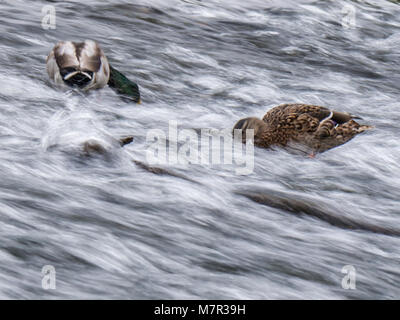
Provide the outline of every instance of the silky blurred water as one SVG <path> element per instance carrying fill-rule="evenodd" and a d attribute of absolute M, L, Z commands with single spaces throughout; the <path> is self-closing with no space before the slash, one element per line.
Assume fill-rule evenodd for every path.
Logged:
<path fill-rule="evenodd" d="M 0 262 L 0 299 L 330 299 L 400 299 L 400 208 L 400 129 L 399 76 L 400 8 L 398 4 L 384 0 L 352 1 L 217 1 L 174 0 L 158 1 L 42 1 L 2 0 L 0 4 Z M 291 155 L 285 151 L 255 149 L 255 171 L 249 175 L 237 175 L 232 165 L 167 165 L 161 167 L 191 179 L 151 173 L 133 163 L 132 159 L 146 162 L 146 134 L 152 129 L 168 130 L 169 120 L 175 120 L 180 128 L 231 128 L 238 119 L 248 116 L 262 116 L 271 107 L 288 101 L 323 105 L 359 115 L 376 129 L 314 159 Z M 45 68 L 45 57 L 58 40 L 97 40 L 114 67 L 139 84 L 143 103 L 139 105 L 123 101 L 109 88 L 87 95 L 57 89 L 49 82 Z M 107 147 L 107 156 L 84 156 L 80 147 L 84 139 L 97 139 Z M 42 268 L 46 265 L 54 266 L 56 273 L 56 290 L 42 289 Z M 356 289 L 342 289 L 342 267 L 352 264 L 356 271 Z M 56 29 L 42 29 L 45 4 L 56 8 Z M 116 137 L 134 135 L 134 142 L 122 149 L 116 143 Z M 354 9 L 354 21 L 348 12 Z"/>

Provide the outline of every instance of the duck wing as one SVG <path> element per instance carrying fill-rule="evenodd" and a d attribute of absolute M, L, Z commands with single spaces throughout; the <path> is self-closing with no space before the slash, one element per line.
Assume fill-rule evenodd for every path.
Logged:
<path fill-rule="evenodd" d="M 298 145 L 302 145 L 316 152 L 322 152 L 345 143 L 351 139 L 357 134 L 373 127 L 361 125 L 354 120 L 354 116 L 345 112 L 340 112 L 320 106 L 300 104 L 284 104 L 276 107 L 267 112 L 263 119 L 268 126 L 269 130 L 264 133 L 267 139 L 267 134 L 274 137 L 273 143 L 284 146 L 288 146 L 292 144 Z M 269 141 L 273 141 L 270 137 Z"/>
<path fill-rule="evenodd" d="M 86 40 L 81 43 L 73 43 L 76 49 L 76 55 L 79 61 L 79 68 L 82 72 L 87 74 L 92 81 L 85 89 L 85 90 L 102 88 L 107 85 L 110 75 L 110 67 L 107 59 L 104 53 L 98 44 L 98 43 L 92 40 Z"/>
<path fill-rule="evenodd" d="M 373 126 L 359 124 L 354 120 L 352 119 L 342 124 L 338 124 L 330 120 L 328 120 L 320 124 L 318 128 L 312 137 L 307 144 L 311 147 L 317 152 L 323 152 L 327 150 L 343 144 L 347 142 L 357 135 L 365 131 L 373 128 Z"/>
<path fill-rule="evenodd" d="M 99 71 L 102 64 L 101 58 L 104 54 L 96 42 L 91 40 L 87 40 L 84 42 L 78 43 L 70 41 L 62 41 L 56 44 L 49 56 L 48 60 L 54 58 L 55 62 L 56 62 L 59 69 L 69 68 L 73 67 L 81 70 L 95 72 Z"/>
<path fill-rule="evenodd" d="M 48 56 L 46 62 L 46 66 L 48 75 L 52 79 L 57 83 L 62 83 L 63 78 L 60 73 L 60 70 L 65 70 L 69 68 L 71 72 L 75 70 L 79 67 L 79 61 L 76 55 L 76 49 L 73 43 L 69 41 L 63 41 L 56 44 Z"/>
<path fill-rule="evenodd" d="M 284 104 L 273 108 L 266 113 L 263 119 L 263 121 L 271 125 L 279 123 L 282 119 L 291 118 L 295 118 L 303 114 L 307 114 L 313 118 L 322 121 L 327 118 L 331 116 L 331 120 L 335 121 L 337 123 L 341 124 L 357 117 L 345 112 L 336 111 L 325 107 L 321 106 L 302 104 Z"/>
<path fill-rule="evenodd" d="M 58 43 L 57 43 L 53 49 L 49 57 L 53 54 L 55 61 L 60 69 L 70 67 L 79 67 L 80 63 L 77 57 L 76 52 L 76 48 L 74 43 L 70 41 L 62 41 Z"/>
<path fill-rule="evenodd" d="M 72 85 L 85 86 L 85 90 L 92 89 L 101 88 L 105 86 L 109 79 L 109 67 L 107 59 L 99 46 L 95 41 L 90 40 L 86 40 L 80 43 L 69 41 L 62 41 L 56 44 L 50 53 L 47 59 L 47 70 L 49 77 L 57 83 L 65 82 Z"/>

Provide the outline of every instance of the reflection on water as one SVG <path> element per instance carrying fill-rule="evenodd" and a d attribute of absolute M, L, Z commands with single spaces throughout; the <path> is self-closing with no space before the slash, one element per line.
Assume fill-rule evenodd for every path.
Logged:
<path fill-rule="evenodd" d="M 2 67 L 0 78 L 0 231 L 0 298 L 128 298 L 132 299 L 175 298 L 261 299 L 270 298 L 399 298 L 399 231 L 400 159 L 398 95 L 400 85 L 398 68 L 399 52 L 400 6 L 390 1 L 248 1 L 137 1 L 133 4 L 125 1 L 28 1 L 0 1 L 0 60 Z M 291 155 L 283 150 L 255 150 L 254 171 L 250 176 L 238 175 L 228 166 L 170 164 L 154 170 L 146 165 L 147 131 L 157 128 L 167 133 L 170 120 L 177 121 L 179 128 L 231 128 L 238 119 L 248 116 L 262 116 L 270 107 L 285 102 L 301 102 L 324 105 L 362 116 L 364 122 L 376 126 L 374 130 L 314 159 Z M 57 90 L 47 79 L 44 60 L 58 40 L 82 40 L 97 39 L 113 65 L 140 85 L 143 103 L 139 105 L 123 101 L 109 88 L 86 95 Z M 81 144 L 91 138 L 103 145 L 109 156 L 82 157 Z M 42 268 L 46 265 L 54 266 L 57 276 L 57 290 L 42 290 Z M 356 290 L 342 288 L 342 267 L 353 265 L 357 276 Z M 56 29 L 42 29 L 43 6 L 51 4 L 56 8 Z M 120 149 L 118 138 L 134 135 L 134 142 Z"/>

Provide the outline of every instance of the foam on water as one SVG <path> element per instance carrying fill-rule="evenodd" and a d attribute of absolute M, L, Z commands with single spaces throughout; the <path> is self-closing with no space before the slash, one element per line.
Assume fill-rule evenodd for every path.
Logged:
<path fill-rule="evenodd" d="M 80 1 L 58 2 L 18 1 L 0 1 L 0 62 L 3 67 L 0 76 L 0 228 L 0 298 L 180 298 L 220 298 L 224 299 L 307 298 L 396 298 L 400 296 L 399 250 L 400 142 L 398 47 L 400 6 L 388 1 L 246 1 L 137 1 Z M 300 102 L 325 105 L 361 116 L 364 122 L 377 127 L 346 144 L 312 159 L 292 155 L 283 150 L 255 150 L 254 171 L 251 175 L 236 175 L 232 165 L 166 164 L 155 174 L 134 163 L 133 159 L 145 162 L 149 146 L 145 139 L 150 129 L 158 129 L 168 133 L 169 121 L 176 120 L 179 129 L 230 129 L 239 118 L 263 115 L 270 107 L 284 102 Z M 113 66 L 140 85 L 143 102 L 140 106 L 123 101 L 109 88 L 87 95 L 56 89 L 47 78 L 44 59 L 58 40 L 82 40 L 86 38 L 98 40 Z M 81 157 L 81 145 L 87 140 L 95 140 L 108 150 L 109 157 Z M 53 265 L 57 272 L 57 290 L 43 290 L 41 270 L 44 265 Z M 56 30 L 41 29 L 42 7 L 49 4 L 57 8 Z M 357 272 L 357 290 L 344 290 L 341 285 L 344 265 L 353 265 Z M 342 9 L 347 4 L 356 9 L 355 28 L 343 28 Z M 133 135 L 133 143 L 120 149 L 118 138 Z"/>

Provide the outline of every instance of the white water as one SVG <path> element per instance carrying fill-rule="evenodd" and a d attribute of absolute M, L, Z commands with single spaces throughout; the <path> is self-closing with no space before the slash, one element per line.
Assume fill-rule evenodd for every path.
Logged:
<path fill-rule="evenodd" d="M 0 1 L 0 142 L 0 298 L 59 298 L 186 299 L 357 298 L 399 298 L 400 218 L 399 63 L 400 6 L 388 1 L 173 1 L 86 1 L 54 2 L 18 1 Z M 231 128 L 238 119 L 249 116 L 262 116 L 270 107 L 285 102 L 300 102 L 324 105 L 362 116 L 363 122 L 376 126 L 374 130 L 313 159 L 290 155 L 283 151 L 255 150 L 255 169 L 251 176 L 238 176 L 231 166 L 171 165 L 162 167 L 192 179 L 198 183 L 166 175 L 155 175 L 135 165 L 130 159 L 145 160 L 147 131 L 153 129 L 168 130 L 168 120 L 176 120 L 181 128 Z M 140 85 L 143 101 L 141 105 L 126 103 L 108 88 L 87 96 L 60 91 L 52 86 L 45 71 L 45 58 L 57 40 L 83 40 L 87 38 L 97 40 L 114 66 Z M 96 139 L 107 146 L 108 156 L 88 157 L 81 154 L 80 143 L 88 139 Z M 243 195 L 256 193 L 288 199 L 290 207 L 265 205 L 254 201 Z M 53 265 L 57 273 L 57 290 L 43 290 L 41 270 L 44 265 Z M 57 14 L 56 30 L 44 30 L 41 25 L 43 5 L 55 5 Z M 344 265 L 353 265 L 357 271 L 356 290 L 344 290 L 341 285 Z M 355 29 L 345 29 L 341 24 L 345 4 L 356 8 Z M 336 224 L 346 216 L 365 228 L 352 230 Z M 134 142 L 122 149 L 118 148 L 115 138 L 133 134 Z M 334 216 L 334 221 L 316 217 L 310 207 Z"/>

